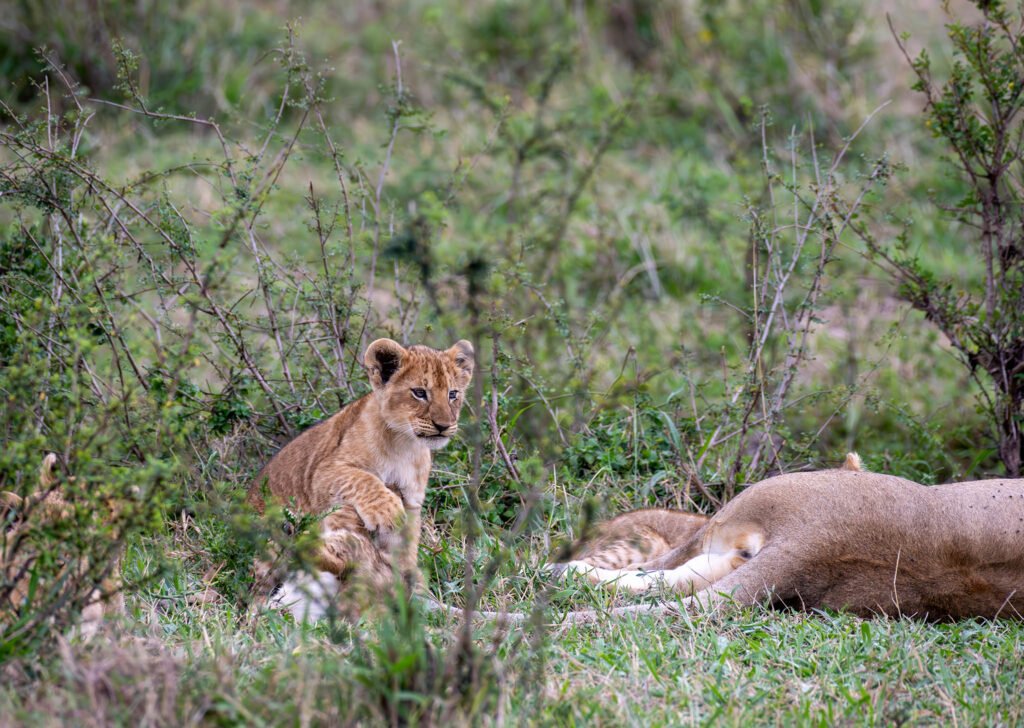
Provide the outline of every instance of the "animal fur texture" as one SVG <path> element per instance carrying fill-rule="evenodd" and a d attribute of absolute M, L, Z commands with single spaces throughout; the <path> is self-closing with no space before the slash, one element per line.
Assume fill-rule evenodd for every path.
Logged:
<path fill-rule="evenodd" d="M 862 471 L 858 457 L 851 453 L 842 469 L 775 476 L 751 486 L 699 527 L 688 540 L 646 560 L 627 563 L 611 558 L 615 548 L 586 550 L 567 567 L 608 588 L 639 592 L 661 584 L 687 595 L 687 605 L 716 608 L 767 603 L 804 609 L 829 608 L 865 616 L 878 614 L 944 620 L 974 617 L 1021 617 L 1024 612 L 1024 480 L 997 479 L 927 487 L 899 477 Z M 648 511 L 622 515 L 608 523 L 616 533 L 627 533 L 634 518 L 641 532 L 647 527 Z"/>
<path fill-rule="evenodd" d="M 457 431 L 459 414 L 474 370 L 473 346 L 463 339 L 444 352 L 423 346 L 404 347 L 388 338 L 372 342 L 363 356 L 373 391 L 292 440 L 265 466 L 250 485 L 248 500 L 262 514 L 267 496 L 284 506 L 305 514 L 324 515 L 320 523 L 320 542 L 316 555 L 316 567 L 322 573 L 309 578 L 300 576 L 286 582 L 277 598 L 299 619 L 320 617 L 325 600 L 348 610 L 356 608 L 350 587 L 378 594 L 392 586 L 396 569 L 411 585 L 418 581 L 417 559 L 421 512 L 432 461 L 432 451 L 443 447 Z"/>

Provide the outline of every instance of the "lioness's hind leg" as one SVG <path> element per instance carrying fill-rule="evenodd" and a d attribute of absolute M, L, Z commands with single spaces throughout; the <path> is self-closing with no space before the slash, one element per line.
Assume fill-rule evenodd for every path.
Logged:
<path fill-rule="evenodd" d="M 724 554 L 703 554 L 672 570 L 661 572 L 650 572 L 654 574 L 661 574 L 666 585 L 675 591 L 693 593 L 707 588 L 733 571 L 747 560 L 734 550 Z"/>
<path fill-rule="evenodd" d="M 709 551 L 690 560 L 678 567 L 664 572 L 664 579 L 674 590 L 692 593 L 709 588 L 757 556 L 763 547 L 764 535 L 760 530 L 744 528 L 739 533 L 725 534 L 720 533 L 713 535 L 708 544 Z"/>
<path fill-rule="evenodd" d="M 627 569 L 604 569 L 583 561 L 575 561 L 567 563 L 566 568 L 583 577 L 591 584 L 611 589 L 619 589 L 636 593 L 644 592 L 657 585 L 663 584 L 674 590 L 691 593 L 709 586 L 715 581 L 735 568 L 733 554 L 701 554 L 675 569 L 663 571 L 639 571 Z"/>
<path fill-rule="evenodd" d="M 785 600 L 800 598 L 795 586 L 801 574 L 807 571 L 808 565 L 794 560 L 792 556 L 773 550 L 766 550 L 707 588 L 695 593 L 687 601 L 688 605 L 700 610 L 719 610 L 731 606 L 744 607 L 767 601 L 772 596 Z"/>
<path fill-rule="evenodd" d="M 649 573 L 639 572 L 622 569 L 607 569 L 595 566 L 585 561 L 577 560 L 565 564 L 561 573 L 567 571 L 582 577 L 590 584 L 611 589 L 621 589 L 637 593 L 645 591 L 658 581 L 654 577 L 655 572 Z"/>
<path fill-rule="evenodd" d="M 745 561 L 737 554 L 732 552 L 725 554 L 702 554 L 671 570 L 659 571 L 646 571 L 612 570 L 592 568 L 584 572 L 589 582 L 610 588 L 621 589 L 637 593 L 646 591 L 655 586 L 662 584 L 672 590 L 690 594 L 712 586 L 715 582 L 731 572 Z"/>

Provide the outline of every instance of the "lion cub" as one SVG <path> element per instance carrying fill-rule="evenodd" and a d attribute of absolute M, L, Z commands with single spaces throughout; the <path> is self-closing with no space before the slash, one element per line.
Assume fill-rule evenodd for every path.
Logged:
<path fill-rule="evenodd" d="M 62 565 L 52 576 L 55 583 L 42 586 L 32 583 L 36 577 L 34 569 L 41 552 L 34 538 L 36 532 L 70 517 L 73 506 L 60 493 L 55 472 L 57 457 L 53 452 L 44 457 L 39 473 L 39 491 L 23 497 L 10 491 L 0 491 L 0 527 L 6 529 L 0 540 L 0 625 L 16 618 L 27 603 L 38 604 L 39 595 L 55 588 L 62 590 L 64 599 L 83 599 L 79 592 L 90 576 L 88 557 L 77 547 L 62 549 L 49 542 L 47 548 L 56 549 L 56 556 Z M 84 597 L 78 630 L 83 640 L 91 639 L 98 631 L 104 617 L 124 613 L 124 600 L 120 579 L 121 553 L 119 548 L 108 572 Z M 121 506 L 115 503 L 99 502 L 101 516 L 108 524 L 118 517 Z"/>
<path fill-rule="evenodd" d="M 584 562 L 590 566 L 606 569 L 626 569 L 635 564 L 646 562 L 688 542 L 699 529 L 709 520 L 708 516 L 672 509 L 651 508 L 627 512 L 598 525 L 592 537 L 586 539 L 575 556 L 575 561 Z M 555 565 L 556 571 L 561 572 L 564 565 Z"/>
<path fill-rule="evenodd" d="M 278 503 L 306 514 L 327 514 L 320 523 L 320 544 L 315 558 L 319 575 L 287 579 L 273 599 L 290 610 L 296 620 L 320 618 L 331 601 L 350 612 L 356 608 L 350 586 L 383 594 L 392 583 L 395 567 L 410 583 L 419 580 L 416 562 L 420 535 L 420 515 L 432 461 L 431 451 L 444 447 L 457 430 L 459 414 L 474 370 L 474 349 L 465 339 L 442 351 L 419 345 L 406 348 L 389 339 L 377 339 L 365 351 L 364 361 L 373 390 L 331 417 L 298 435 L 274 456 L 250 485 L 248 500 L 262 515 L 265 492 Z"/>

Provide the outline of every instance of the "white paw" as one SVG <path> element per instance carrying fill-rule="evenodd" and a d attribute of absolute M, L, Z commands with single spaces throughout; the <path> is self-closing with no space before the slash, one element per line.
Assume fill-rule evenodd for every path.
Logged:
<path fill-rule="evenodd" d="M 615 572 L 618 574 L 605 582 L 605 584 L 636 593 L 645 592 L 663 581 L 662 572 Z"/>
<path fill-rule="evenodd" d="M 600 569 L 584 561 L 578 560 L 550 565 L 550 569 L 556 578 L 564 578 L 571 573 L 576 578 L 584 578 L 589 582 L 595 584 L 599 583 L 599 579 L 595 576 Z"/>
<path fill-rule="evenodd" d="M 321 571 L 316 574 L 298 573 L 288 578 L 270 600 L 273 607 L 284 609 L 291 614 L 296 623 L 315 622 L 323 618 L 329 610 L 331 605 L 338 597 L 339 581 L 332 573 Z"/>
<path fill-rule="evenodd" d="M 606 569 L 591 567 L 586 576 L 592 583 L 598 584 L 607 589 L 618 589 L 637 593 L 646 591 L 661 582 L 663 572 L 643 572 L 613 569 Z"/>

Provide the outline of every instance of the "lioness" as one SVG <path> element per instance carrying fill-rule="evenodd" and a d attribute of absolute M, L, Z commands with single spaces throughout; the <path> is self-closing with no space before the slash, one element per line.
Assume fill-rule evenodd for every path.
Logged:
<path fill-rule="evenodd" d="M 927 487 L 898 477 L 861 471 L 858 457 L 851 453 L 842 469 L 776 476 L 752 485 L 701 526 L 687 542 L 641 563 L 617 564 L 618 568 L 601 568 L 602 553 L 592 553 L 564 566 L 583 572 L 591 582 L 639 592 L 661 582 L 689 596 L 684 601 L 689 605 L 716 608 L 727 604 L 748 605 L 763 601 L 805 609 L 828 608 L 850 611 L 864 617 L 873 614 L 915 616 L 936 621 L 972 617 L 1021 617 L 1024 612 L 1024 480 L 991 480 Z M 629 521 L 627 514 L 612 522 L 620 532 Z"/>
<path fill-rule="evenodd" d="M 317 576 L 287 579 L 275 598 L 298 619 L 322 617 L 327 602 L 333 602 L 351 612 L 356 606 L 347 587 L 353 585 L 379 593 L 393 582 L 394 564 L 410 583 L 419 580 L 416 562 L 420 533 L 420 515 L 432 461 L 431 451 L 444 447 L 458 429 L 458 418 L 474 368 L 474 349 L 463 339 L 444 352 L 418 345 L 405 348 L 391 339 L 377 339 L 365 351 L 364 361 L 373 391 L 350 404 L 331 417 L 300 434 L 277 453 L 250 484 L 248 501 L 263 514 L 265 491 L 279 503 L 307 514 L 327 514 L 322 520 L 316 560 Z M 344 584 L 346 596 L 339 605 L 339 590 Z"/>

